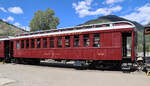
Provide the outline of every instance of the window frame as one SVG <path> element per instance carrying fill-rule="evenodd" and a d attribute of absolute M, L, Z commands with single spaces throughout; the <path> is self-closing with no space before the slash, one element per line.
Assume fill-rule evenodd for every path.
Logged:
<path fill-rule="evenodd" d="M 16 49 L 20 49 L 20 40 L 16 40 Z"/>
<path fill-rule="evenodd" d="M 57 37 L 57 48 L 62 48 L 63 43 L 62 42 L 62 36 L 58 36 L 60 37 Z"/>
<path fill-rule="evenodd" d="M 83 34 L 83 47 L 90 47 L 90 34 Z"/>
<path fill-rule="evenodd" d="M 36 48 L 41 48 L 41 38 L 37 38 L 37 42 L 36 40 L 37 45 Z"/>
<path fill-rule="evenodd" d="M 65 36 L 65 41 L 64 45 L 65 43 L 65 48 L 67 48 L 71 47 L 71 42 L 70 44 L 71 40 L 71 37 L 69 36 Z"/>
<path fill-rule="evenodd" d="M 93 36 L 93 43 L 92 47 L 97 47 L 100 48 L 100 37 L 100 33 L 94 33 Z M 99 40 L 98 41 L 96 40 L 96 36 L 94 35 L 99 35 L 97 37 Z M 98 43 L 96 43 L 97 41 Z M 96 45 L 97 46 L 95 46 L 95 45 Z"/>
<path fill-rule="evenodd" d="M 49 40 L 49 48 L 54 48 L 55 44 L 54 46 L 54 37 L 50 37 Z"/>
<path fill-rule="evenodd" d="M 25 45 L 24 40 L 21 40 L 21 49 L 24 49 L 25 47 Z"/>
<path fill-rule="evenodd" d="M 73 47 L 80 47 L 80 35 L 74 35 L 73 43 Z M 75 37 L 76 36 L 78 37 Z"/>
<path fill-rule="evenodd" d="M 31 48 L 35 48 L 35 39 L 31 39 Z"/>
<path fill-rule="evenodd" d="M 48 46 L 47 47 L 48 42 L 47 41 L 48 38 L 44 37 L 43 40 L 43 48 L 47 48 Z"/>
<path fill-rule="evenodd" d="M 27 50 L 29 47 L 29 43 L 30 43 L 28 38 L 27 40 L 26 38 L 26 46 Z M 28 41 L 28 42 L 27 43 L 27 41 Z"/>

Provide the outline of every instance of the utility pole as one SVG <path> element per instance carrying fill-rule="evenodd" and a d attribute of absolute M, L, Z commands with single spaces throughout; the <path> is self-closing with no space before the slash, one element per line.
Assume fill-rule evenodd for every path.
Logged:
<path fill-rule="evenodd" d="M 146 46 L 145 39 L 145 29 L 144 27 L 143 36 L 143 53 L 144 59 L 145 61 L 145 55 L 146 51 L 145 44 Z"/>

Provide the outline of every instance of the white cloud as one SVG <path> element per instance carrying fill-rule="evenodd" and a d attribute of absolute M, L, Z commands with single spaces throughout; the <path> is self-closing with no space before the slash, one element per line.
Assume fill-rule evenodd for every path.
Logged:
<path fill-rule="evenodd" d="M 146 23 L 150 22 L 150 4 L 145 4 L 144 6 L 137 8 L 136 7 L 136 12 L 133 12 L 127 15 L 123 16 L 123 17 L 128 19 L 131 20 L 136 21 L 142 24 L 146 24 Z"/>
<path fill-rule="evenodd" d="M 26 26 L 21 26 L 23 27 L 19 27 L 27 31 L 30 31 L 30 27 Z"/>
<path fill-rule="evenodd" d="M 2 19 L 3 21 L 8 22 L 8 21 L 13 22 L 14 20 L 15 19 L 11 16 L 10 16 L 8 17 L 6 18 L 8 19 Z"/>
<path fill-rule="evenodd" d="M 22 26 L 19 22 L 16 22 L 12 25 L 14 25 L 25 30 L 30 31 L 30 27 L 26 26 Z"/>
<path fill-rule="evenodd" d="M 1 19 L 6 22 L 8 20 L 5 19 Z"/>
<path fill-rule="evenodd" d="M 4 12 L 8 12 L 7 11 L 4 7 L 0 7 L 0 10 Z"/>
<path fill-rule="evenodd" d="M 23 12 L 23 10 L 19 7 L 12 7 L 8 8 L 8 11 L 15 14 L 22 14 Z"/>
<path fill-rule="evenodd" d="M 81 18 L 86 16 L 95 15 L 101 15 L 99 14 L 106 15 L 113 13 L 111 12 L 116 12 L 121 10 L 123 8 L 120 6 L 118 6 L 106 8 L 98 8 L 98 9 L 94 11 L 89 11 L 92 9 L 91 4 L 93 1 L 94 0 L 85 0 L 83 1 L 79 1 L 78 3 L 74 3 L 72 4 L 74 9 L 75 9 L 76 13 L 80 15 L 78 16 L 81 17 Z"/>
<path fill-rule="evenodd" d="M 14 25 L 18 27 L 20 26 L 20 23 L 19 22 L 15 22 Z"/>
<path fill-rule="evenodd" d="M 105 0 L 107 1 L 103 3 L 109 4 L 112 4 L 120 2 L 123 2 L 125 0 Z"/>
<path fill-rule="evenodd" d="M 12 21 L 13 23 L 14 19 L 14 18 L 10 16 L 7 18 L 7 21 Z"/>

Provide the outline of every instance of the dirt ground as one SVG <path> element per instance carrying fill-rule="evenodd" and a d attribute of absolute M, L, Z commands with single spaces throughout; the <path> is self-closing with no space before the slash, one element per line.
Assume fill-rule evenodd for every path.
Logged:
<path fill-rule="evenodd" d="M 32 65 L 14 64 L 0 64 L 0 86 L 150 86 L 150 76 L 145 76 L 147 75 L 143 72 L 137 72 L 137 71 L 129 73 L 124 73 L 120 71 L 102 70 L 97 69 L 91 70 L 77 70 L 72 67 L 72 65 L 52 64 L 42 64 L 38 66 Z"/>

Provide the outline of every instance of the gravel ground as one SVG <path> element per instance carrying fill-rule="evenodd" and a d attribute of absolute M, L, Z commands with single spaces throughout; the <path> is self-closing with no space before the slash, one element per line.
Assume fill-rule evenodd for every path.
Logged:
<path fill-rule="evenodd" d="M 77 70 L 72 67 L 72 65 L 53 64 L 42 64 L 39 66 L 32 65 L 14 64 L 0 64 L 0 86 L 150 86 L 150 76 L 145 76 L 147 75 L 143 72 L 139 72 L 123 73 L 121 71 L 117 71 L 105 70 L 106 71 L 96 69 L 94 70 Z"/>

